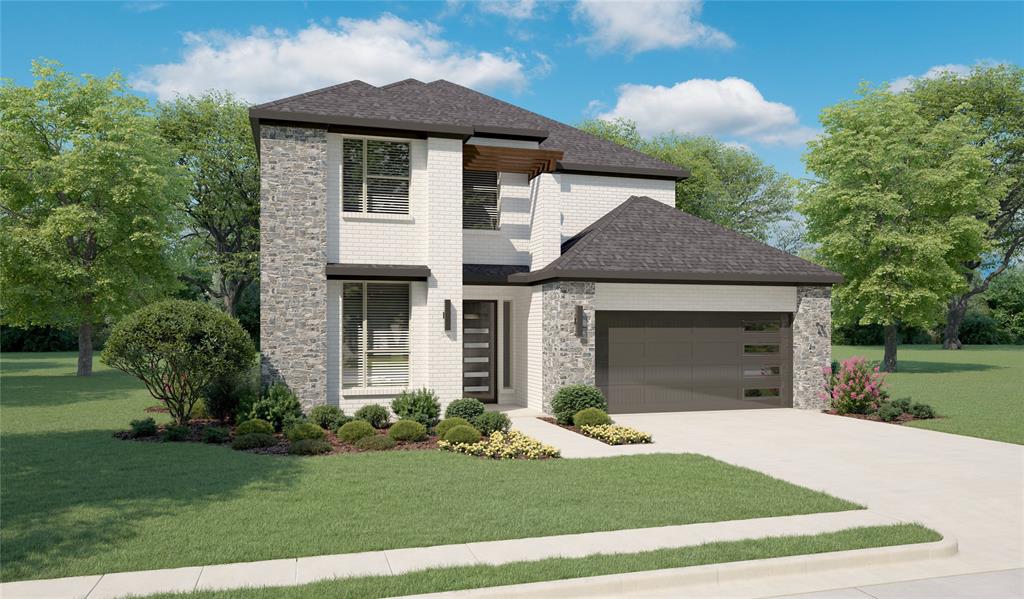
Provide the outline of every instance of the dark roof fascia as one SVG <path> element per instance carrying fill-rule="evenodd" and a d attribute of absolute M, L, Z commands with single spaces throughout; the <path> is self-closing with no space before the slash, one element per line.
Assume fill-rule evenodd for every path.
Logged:
<path fill-rule="evenodd" d="M 541 129 L 532 129 L 508 127 L 485 125 L 478 125 L 473 128 L 475 136 L 488 138 L 509 139 L 515 139 L 542 142 L 549 136 L 549 131 Z"/>
<path fill-rule="evenodd" d="M 533 285 L 557 280 L 629 283 L 709 284 L 798 285 L 831 285 L 843 283 L 842 276 L 825 274 L 819 275 L 762 274 L 754 273 L 743 274 L 729 273 L 680 273 L 657 271 L 616 271 L 569 269 L 553 269 L 549 271 L 542 269 L 534 272 L 510 275 L 510 282 Z"/>
<path fill-rule="evenodd" d="M 467 138 L 473 135 L 473 128 L 467 126 L 388 119 L 378 119 L 337 115 L 327 115 L 314 113 L 251 108 L 249 117 L 261 120 L 272 120 L 319 125 L 334 125 L 417 132 L 437 134 L 446 134 L 450 136 Z"/>
<path fill-rule="evenodd" d="M 328 263 L 325 268 L 326 279 L 375 280 L 426 281 L 430 275 L 430 270 L 427 266 L 419 265 L 392 265 Z"/>
<path fill-rule="evenodd" d="M 654 168 L 604 165 L 592 165 L 580 163 L 569 163 L 560 161 L 555 171 L 573 174 L 624 176 L 639 178 L 666 179 L 677 181 L 690 178 L 690 170 L 682 168 L 668 168 L 664 169 Z"/>

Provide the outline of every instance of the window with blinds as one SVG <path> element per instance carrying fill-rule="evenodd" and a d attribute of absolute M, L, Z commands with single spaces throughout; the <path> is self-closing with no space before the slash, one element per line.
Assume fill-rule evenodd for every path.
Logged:
<path fill-rule="evenodd" d="M 463 174 L 463 229 L 497 230 L 499 226 L 499 188 L 496 172 L 476 171 L 465 170 Z"/>
<path fill-rule="evenodd" d="M 342 144 L 342 205 L 345 212 L 409 214 L 410 157 L 410 143 L 366 139 L 344 138 Z"/>
<path fill-rule="evenodd" d="M 342 293 L 342 387 L 381 387 L 406 386 L 409 381 L 409 356 L 410 352 L 409 329 L 409 285 L 401 283 L 344 283 Z"/>

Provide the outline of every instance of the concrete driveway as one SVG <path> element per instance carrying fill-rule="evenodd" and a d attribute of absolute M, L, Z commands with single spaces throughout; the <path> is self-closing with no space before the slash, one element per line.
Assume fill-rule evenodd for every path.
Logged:
<path fill-rule="evenodd" d="M 652 433 L 655 444 L 623 448 L 623 453 L 669 452 L 696 452 L 752 469 L 801 485 L 864 504 L 894 518 L 917 521 L 958 539 L 961 553 L 955 558 L 943 561 L 938 576 L 1018 568 L 1024 565 L 1024 446 L 793 409 L 614 415 L 616 422 Z"/>

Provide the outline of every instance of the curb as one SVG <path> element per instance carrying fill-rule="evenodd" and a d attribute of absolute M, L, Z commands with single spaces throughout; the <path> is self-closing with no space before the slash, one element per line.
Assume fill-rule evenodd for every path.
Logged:
<path fill-rule="evenodd" d="M 958 541 L 945 535 L 941 541 L 783 557 L 639 572 L 473 589 L 409 596 L 405 599 L 421 598 L 439 599 L 452 598 L 522 599 L 527 598 L 545 599 L 556 596 L 562 599 L 607 596 L 625 597 L 661 591 L 673 591 L 679 595 L 689 587 L 709 588 L 740 581 L 751 582 L 762 580 L 767 583 L 770 579 L 778 576 L 827 573 L 843 569 L 896 564 L 952 557 L 958 553 Z"/>

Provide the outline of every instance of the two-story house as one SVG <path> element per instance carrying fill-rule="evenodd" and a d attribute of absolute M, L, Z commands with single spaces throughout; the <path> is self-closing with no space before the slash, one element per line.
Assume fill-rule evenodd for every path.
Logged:
<path fill-rule="evenodd" d="M 689 174 L 684 170 L 454 83 L 407 80 L 379 87 L 354 81 L 256 106 L 250 112 L 261 161 L 261 345 L 264 380 L 283 379 L 308 406 L 327 402 L 350 412 L 367 403 L 385 403 L 405 388 L 429 387 L 446 403 L 463 396 L 550 412 L 550 399 L 561 386 L 574 383 L 597 384 L 606 394 L 611 412 L 681 411 L 788 406 L 817 408 L 822 368 L 830 363 L 830 290 L 838 274 L 675 209 L 675 185 Z"/>

